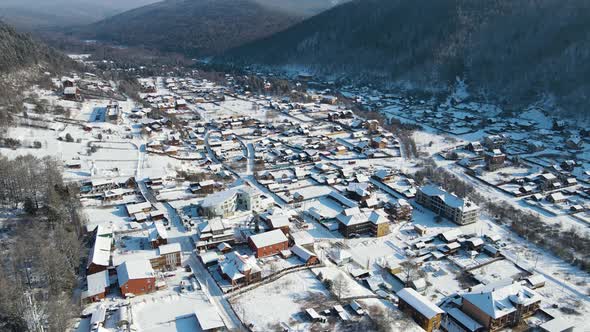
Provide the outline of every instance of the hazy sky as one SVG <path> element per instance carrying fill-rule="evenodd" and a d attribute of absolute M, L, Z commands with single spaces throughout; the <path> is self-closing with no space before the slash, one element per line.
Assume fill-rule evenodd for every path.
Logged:
<path fill-rule="evenodd" d="M 89 24 L 122 12 L 149 4 L 161 1 L 162 0 L 0 0 L 0 19 L 18 27 L 24 29 L 52 26 L 65 26 Z M 335 5 L 343 3 L 350 0 L 250 0 L 260 4 L 295 15 L 310 16 L 326 10 Z"/>
<path fill-rule="evenodd" d="M 155 0 L 0 0 L 0 19 L 21 28 L 29 28 L 43 26 L 87 24 L 127 10 L 159 1 Z"/>
<path fill-rule="evenodd" d="M 128 9 L 159 1 L 157 0 L 0 0 L 0 7 L 24 7 L 29 6 L 29 9 L 34 9 L 34 6 L 39 6 L 45 8 L 67 6 L 71 6 L 80 7 L 86 5 L 91 5 L 96 7 Z"/>

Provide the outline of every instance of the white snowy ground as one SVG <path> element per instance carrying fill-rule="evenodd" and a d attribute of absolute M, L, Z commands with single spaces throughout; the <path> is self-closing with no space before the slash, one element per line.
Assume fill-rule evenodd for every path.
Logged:
<path fill-rule="evenodd" d="M 140 332 L 183 332 L 202 331 L 194 314 L 194 311 L 211 306 L 205 295 L 199 292 L 188 292 L 183 294 L 170 294 L 158 297 L 154 297 L 146 298 L 137 304 L 133 305 L 133 310 L 134 320 Z"/>
<path fill-rule="evenodd" d="M 554 303 L 574 305 L 583 315 L 577 316 L 563 316 L 583 328 L 590 311 L 587 283 L 589 276 L 565 262 L 517 237 L 506 228 L 498 226 L 484 216 L 480 222 L 462 228 L 465 233 L 488 233 L 501 235 L 507 245 L 503 250 L 512 262 L 535 267 L 537 271 L 548 278 L 547 285 L 538 291 L 547 298 L 542 306 L 549 306 Z M 298 272 L 284 277 L 270 284 L 262 286 L 237 298 L 237 306 L 244 309 L 242 314 L 260 330 L 278 322 L 289 322 L 301 311 L 307 295 L 314 294 L 328 296 L 327 289 L 309 272 Z M 39 155 L 59 155 L 64 161 L 85 154 L 85 143 L 96 138 L 96 133 L 106 129 L 114 130 L 114 134 L 106 136 L 108 140 L 122 140 L 126 132 L 124 126 L 96 123 L 91 124 L 95 129 L 88 133 L 75 126 L 58 123 L 57 131 L 17 128 L 19 137 L 25 141 L 40 140 L 43 146 L 40 150 L 25 149 L 0 151 L 12 157 L 29 152 Z M 159 292 L 154 295 L 165 297 L 162 304 L 154 302 L 148 297 L 134 309 L 143 330 L 152 331 L 196 330 L 194 318 L 189 317 L 195 305 L 206 300 L 198 298 L 192 299 L 165 292 Z M 67 175 L 73 177 L 85 177 L 91 172 L 90 162 L 107 164 L 107 158 L 118 159 L 116 166 L 126 174 L 136 171 L 139 177 L 160 176 L 172 173 L 182 162 L 164 156 L 148 155 L 140 156 L 130 148 L 122 152 L 112 149 L 102 149 L 93 157 L 83 158 L 83 169 Z M 399 256 L 401 248 L 415 237 L 409 227 L 402 227 L 400 232 L 397 227 L 389 237 L 378 240 L 356 239 L 348 242 L 356 262 L 363 266 L 385 256 Z M 463 136 L 464 141 L 435 134 L 433 129 L 423 125 L 426 131 L 416 133 L 414 137 L 420 150 L 430 155 L 480 137 L 485 133 L 479 132 Z M 201 105 L 206 119 L 235 115 L 252 115 L 258 118 L 267 118 L 266 111 L 252 111 L 252 102 L 229 98 L 219 106 L 212 104 Z M 93 101 L 80 104 L 58 100 L 53 94 L 36 91 L 51 102 L 75 109 L 72 113 L 72 118 L 87 121 L 95 107 L 104 106 L 107 101 Z M 87 212 L 92 223 L 109 222 L 126 224 L 122 210 L 90 208 Z M 416 209 L 414 213 L 415 223 L 427 226 L 431 235 L 457 226 L 446 222 L 435 225 L 433 213 Z M 430 277 L 438 284 L 428 291 L 428 296 L 455 291 L 459 286 L 450 273 Z M 521 205 L 468 177 L 457 167 L 442 161 L 442 165 L 475 185 L 482 194 L 495 199 L 501 198 L 517 206 Z M 406 170 L 416 168 L 413 160 L 358 160 L 357 165 L 382 167 L 389 166 Z M 312 228 L 306 232 L 319 239 L 336 239 L 341 237 L 314 222 Z M 479 272 L 488 276 L 496 273 L 500 277 L 514 273 L 510 264 L 505 260 L 492 274 L 485 270 Z M 58 135 L 64 135 L 68 131 L 74 138 L 82 138 L 82 143 L 65 143 L 57 140 Z M 100 176 L 114 176 L 102 165 L 91 170 Z M 352 280 L 350 290 L 360 294 L 369 291 Z M 567 225 L 580 226 L 568 217 L 559 217 L 557 221 Z M 329 275 L 333 272 L 341 275 L 345 272 L 329 266 L 325 271 Z M 433 268 L 452 272 L 450 266 L 442 264 Z M 127 113 L 133 106 L 131 102 L 121 104 Z M 279 114 L 274 121 L 295 118 Z M 540 114 L 532 113 L 526 115 L 538 119 Z M 464 97 L 464 92 L 459 89 L 457 96 Z M 179 233 L 174 236 L 182 240 L 184 235 Z M 144 142 L 133 140 L 136 146 Z M 346 160 L 334 163 L 344 165 Z"/>
<path fill-rule="evenodd" d="M 274 282 L 261 286 L 253 290 L 247 292 L 233 300 L 234 307 L 239 316 L 248 324 L 254 324 L 253 331 L 268 331 L 273 329 L 277 323 L 286 323 L 295 326 L 300 326 L 301 321 L 298 315 L 307 308 L 306 303 L 312 294 L 325 298 L 329 298 L 330 294 L 321 282 L 310 272 L 306 270 L 287 275 Z"/>

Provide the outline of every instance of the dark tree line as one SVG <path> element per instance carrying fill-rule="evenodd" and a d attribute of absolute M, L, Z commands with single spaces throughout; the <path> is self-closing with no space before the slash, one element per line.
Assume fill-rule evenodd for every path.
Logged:
<path fill-rule="evenodd" d="M 77 284 L 77 278 L 82 255 L 82 229 L 83 221 L 80 210 L 77 187 L 64 183 L 61 174 L 61 167 L 59 161 L 48 157 L 40 159 L 27 155 L 10 160 L 4 157 L 0 157 L 0 203 L 6 211 L 16 211 L 11 208 L 17 208 L 25 213 L 18 213 L 7 221 L 9 236 L 2 241 L 0 267 L 0 331 L 25 331 L 42 324 L 49 331 L 65 331 L 72 318 L 79 312 L 78 304 L 72 297 Z M 31 312 L 35 307 L 36 315 Z"/>

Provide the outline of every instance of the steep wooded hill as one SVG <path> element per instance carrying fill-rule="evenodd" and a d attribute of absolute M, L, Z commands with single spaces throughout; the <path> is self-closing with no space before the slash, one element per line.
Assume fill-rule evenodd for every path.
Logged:
<path fill-rule="evenodd" d="M 546 93 L 555 94 L 563 105 L 573 108 L 588 104 L 590 65 L 590 2 L 578 0 L 507 0 L 485 1 L 459 0 L 355 0 L 322 13 L 270 37 L 232 50 L 219 60 L 227 62 L 307 69 L 315 73 L 337 75 L 375 82 L 390 83 L 406 83 L 420 87 L 444 87 L 458 76 L 466 78 L 472 90 L 487 93 L 510 102 L 528 102 Z"/>
<path fill-rule="evenodd" d="M 130 46 L 138 46 L 165 52 L 176 52 L 191 56 L 206 56 L 219 53 L 231 48 L 265 37 L 282 30 L 301 20 L 302 18 L 289 15 L 282 11 L 275 10 L 251 0 L 168 0 L 128 11 L 93 24 L 70 30 L 71 34 L 80 38 L 95 39 Z"/>
<path fill-rule="evenodd" d="M 6 73 L 36 65 L 42 65 L 48 69 L 61 69 L 72 65 L 71 61 L 66 57 L 60 53 L 33 39 L 27 34 L 18 32 L 12 27 L 0 21 L 0 72 Z"/>

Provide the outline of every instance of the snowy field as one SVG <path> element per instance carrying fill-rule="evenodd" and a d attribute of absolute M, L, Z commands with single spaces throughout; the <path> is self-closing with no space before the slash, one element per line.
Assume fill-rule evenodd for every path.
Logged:
<path fill-rule="evenodd" d="M 309 271 L 302 271 L 286 275 L 278 280 L 256 288 L 241 295 L 232 301 L 235 310 L 244 320 L 244 321 L 253 325 L 252 331 L 265 331 L 276 330 L 280 323 L 296 326 L 301 322 L 301 314 L 304 309 L 314 305 L 319 305 L 325 300 L 330 298 L 329 292 L 319 280 Z"/>
<path fill-rule="evenodd" d="M 197 332 L 202 331 L 194 314 L 195 310 L 205 307 L 211 306 L 204 295 L 193 292 L 181 295 L 171 295 L 158 298 L 147 299 L 133 306 L 133 314 L 139 331 L 146 332 Z"/>

